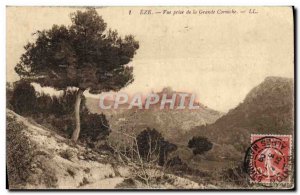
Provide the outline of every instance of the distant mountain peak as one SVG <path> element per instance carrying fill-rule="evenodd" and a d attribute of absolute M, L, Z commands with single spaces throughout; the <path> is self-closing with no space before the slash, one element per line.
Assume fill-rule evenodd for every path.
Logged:
<path fill-rule="evenodd" d="M 266 77 L 264 81 L 266 82 L 271 81 L 271 82 L 282 81 L 294 81 L 292 80 L 294 79 L 285 77 L 273 76 L 270 76 Z"/>
<path fill-rule="evenodd" d="M 245 99 L 244 102 L 252 101 L 256 100 L 259 96 L 263 96 L 266 98 L 283 98 L 279 96 L 282 95 L 288 95 L 288 96 L 292 95 L 293 89 L 293 79 L 291 78 L 268 76 L 270 77 L 266 77 L 264 81 L 260 84 L 252 89 L 248 94 Z"/>

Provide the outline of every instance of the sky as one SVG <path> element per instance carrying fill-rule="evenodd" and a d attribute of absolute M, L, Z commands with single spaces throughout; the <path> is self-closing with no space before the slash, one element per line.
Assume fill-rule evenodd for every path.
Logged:
<path fill-rule="evenodd" d="M 134 68 L 134 76 L 135 80 L 131 85 L 121 90 L 130 94 L 139 93 L 147 94 L 151 91 L 159 91 L 164 87 L 170 87 L 177 91 L 193 93 L 197 95 L 197 99 L 203 104 L 218 111 L 226 112 L 239 104 L 251 89 L 260 83 L 268 76 L 277 76 L 293 78 L 294 73 L 293 28 L 293 22 L 292 9 L 288 7 L 255 7 L 257 14 L 249 14 L 249 7 L 162 7 L 102 7 L 97 10 L 109 27 L 118 31 L 121 36 L 132 34 L 141 44 L 131 64 Z M 6 58 L 7 68 L 7 81 L 12 82 L 19 79 L 18 75 L 14 72 L 14 68 L 24 50 L 23 46 L 29 41 L 34 41 L 33 33 L 38 30 L 49 29 L 54 24 L 70 25 L 70 13 L 83 8 L 75 7 L 7 7 L 7 54 Z M 164 14 L 140 15 L 142 9 L 152 9 L 152 12 L 161 12 L 167 10 L 172 12 L 182 10 L 185 14 L 187 10 L 206 11 L 230 10 L 234 9 L 240 14 L 186 14 L 168 15 Z M 239 13 L 245 10 L 247 12 L 243 14 Z"/>

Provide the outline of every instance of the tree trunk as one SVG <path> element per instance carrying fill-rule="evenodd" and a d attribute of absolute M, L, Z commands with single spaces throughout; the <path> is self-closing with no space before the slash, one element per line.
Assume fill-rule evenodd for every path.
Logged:
<path fill-rule="evenodd" d="M 78 89 L 76 98 L 75 107 L 75 116 L 76 126 L 74 132 L 73 130 L 72 138 L 71 138 L 74 142 L 78 142 L 77 141 L 79 137 L 80 131 L 80 107 L 82 96 L 84 91 L 80 89 Z"/>

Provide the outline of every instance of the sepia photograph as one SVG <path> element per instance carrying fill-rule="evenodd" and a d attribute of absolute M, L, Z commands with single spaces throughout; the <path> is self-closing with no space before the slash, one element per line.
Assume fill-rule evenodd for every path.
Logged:
<path fill-rule="evenodd" d="M 295 58 L 294 54 L 295 28 L 294 7 L 290 6 L 140 6 L 6 6 L 6 167 L 7 189 L 12 190 L 109 190 L 117 191 L 158 190 L 295 190 L 296 165 L 295 138 Z"/>

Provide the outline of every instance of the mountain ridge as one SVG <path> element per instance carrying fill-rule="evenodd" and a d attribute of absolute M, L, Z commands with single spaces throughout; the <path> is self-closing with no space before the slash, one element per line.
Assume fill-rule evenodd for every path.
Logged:
<path fill-rule="evenodd" d="M 293 135 L 294 131 L 294 86 L 293 79 L 281 77 L 267 77 L 264 81 L 252 89 L 246 96 L 243 102 L 218 119 L 217 119 L 215 123 L 205 126 L 200 126 L 196 127 L 185 135 L 185 139 L 187 140 L 194 136 L 201 136 L 208 137 L 213 142 L 223 145 L 233 145 L 232 153 L 240 152 L 242 158 L 244 152 L 250 145 L 250 140 L 251 134 L 289 134 Z M 215 150 L 208 152 L 208 153 L 212 154 Z"/>
<path fill-rule="evenodd" d="M 193 127 L 201 125 L 214 123 L 223 113 L 214 110 L 207 107 L 200 103 L 197 103 L 200 109 L 190 110 L 188 108 L 179 110 L 173 109 L 164 109 L 160 110 L 156 105 L 150 109 L 122 109 L 116 110 L 112 109 L 106 110 L 101 110 L 97 105 L 99 100 L 87 98 L 86 104 L 88 109 L 93 113 L 104 113 L 107 117 L 110 122 L 112 130 L 120 130 L 123 126 L 129 125 L 135 129 L 135 134 L 139 133 L 139 132 L 148 127 L 150 128 L 154 128 L 163 134 L 165 138 L 171 141 L 177 140 L 179 138 Z M 169 88 L 165 88 L 160 92 L 157 93 L 161 96 L 165 91 L 168 95 L 178 93 L 180 93 Z"/>

